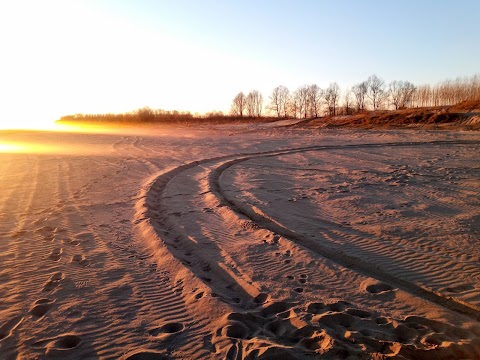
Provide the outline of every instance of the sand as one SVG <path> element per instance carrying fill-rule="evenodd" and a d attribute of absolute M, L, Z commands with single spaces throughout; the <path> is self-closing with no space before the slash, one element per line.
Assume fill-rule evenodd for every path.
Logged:
<path fill-rule="evenodd" d="M 480 133 L 472 132 L 392 130 L 388 131 L 333 129 L 315 130 L 289 127 L 289 121 L 277 124 L 179 128 L 125 129 L 114 132 L 0 132 L 0 159 L 0 359 L 118 359 L 314 359 L 480 359 L 480 181 Z"/>

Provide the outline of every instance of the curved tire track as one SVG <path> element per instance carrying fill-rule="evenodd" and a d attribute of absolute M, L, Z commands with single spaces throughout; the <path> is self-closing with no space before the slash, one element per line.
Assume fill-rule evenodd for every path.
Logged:
<path fill-rule="evenodd" d="M 434 146 L 449 145 L 459 145 L 478 144 L 478 141 L 432 141 L 428 142 L 399 142 L 364 144 L 311 146 L 252 153 L 237 154 L 214 157 L 192 162 L 175 168 L 154 178 L 146 188 L 144 193 L 141 197 L 140 206 L 141 210 L 138 214 L 137 221 L 152 220 L 161 225 L 165 222 L 164 215 L 158 215 L 158 195 L 163 193 L 169 183 L 180 174 L 197 166 L 213 162 L 214 170 L 210 171 L 209 178 L 210 191 L 224 204 L 235 212 L 248 218 L 259 226 L 278 234 L 293 242 L 343 266 L 368 276 L 388 283 L 414 295 L 454 311 L 468 316 L 474 319 L 480 320 L 480 310 L 473 305 L 449 298 L 392 275 L 368 264 L 362 259 L 342 253 L 337 249 L 333 249 L 312 241 L 307 238 L 296 233 L 263 215 L 256 212 L 248 206 L 229 196 L 221 186 L 221 177 L 228 169 L 237 164 L 255 158 L 270 157 L 312 151 L 319 151 L 390 147 Z"/>

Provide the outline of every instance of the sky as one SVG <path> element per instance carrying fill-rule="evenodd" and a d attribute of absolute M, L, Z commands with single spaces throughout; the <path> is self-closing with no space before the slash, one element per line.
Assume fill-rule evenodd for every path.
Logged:
<path fill-rule="evenodd" d="M 42 127 L 67 114 L 88 113 L 126 112 L 146 106 L 157 109 L 189 111 L 203 113 L 215 110 L 228 112 L 233 98 L 240 91 L 260 90 L 266 100 L 274 87 L 284 85 L 293 90 L 304 84 L 317 84 L 322 88 L 336 81 L 344 90 L 376 73 L 386 81 L 407 80 L 415 84 L 434 83 L 447 79 L 480 73 L 480 28 L 478 24 L 480 0 L 404 0 L 400 1 L 368 0 L 359 1 L 305 0 L 165 0 L 66 0 L 18 1 L 0 0 L 0 127 Z"/>

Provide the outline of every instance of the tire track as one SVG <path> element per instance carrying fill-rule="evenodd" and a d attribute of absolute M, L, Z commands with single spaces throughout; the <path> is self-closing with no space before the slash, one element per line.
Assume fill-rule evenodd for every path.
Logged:
<path fill-rule="evenodd" d="M 139 217 L 138 221 L 150 218 L 173 231 L 172 222 L 167 221 L 171 215 L 157 215 L 161 213 L 166 214 L 166 211 L 158 211 L 164 208 L 159 206 L 157 196 L 162 194 L 170 182 L 179 175 L 195 167 L 199 166 L 205 169 L 205 165 L 213 165 L 213 170 L 209 170 L 209 180 L 210 190 L 220 201 L 235 212 L 248 218 L 257 225 L 280 235 L 312 251 L 345 267 L 381 281 L 387 282 L 416 296 L 437 304 L 454 311 L 476 319 L 480 319 L 479 309 L 469 304 L 446 297 L 439 293 L 429 290 L 373 267 L 358 257 L 348 255 L 311 241 L 305 237 L 294 232 L 262 214 L 228 196 L 221 185 L 220 180 L 224 172 L 235 165 L 256 158 L 269 157 L 313 151 L 343 150 L 372 148 L 395 147 L 431 146 L 479 144 L 477 141 L 430 141 L 426 142 L 396 142 L 342 145 L 325 145 L 283 149 L 270 151 L 238 154 L 221 156 L 199 160 L 177 167 L 153 179 L 147 188 L 144 201 L 146 209 L 143 219 Z M 202 260 L 208 262 L 207 258 Z"/>
<path fill-rule="evenodd" d="M 271 312 L 278 312 L 277 317 L 286 310 L 301 313 L 305 311 L 303 307 L 299 309 L 296 301 L 305 295 L 304 306 L 308 306 L 306 316 L 317 315 L 316 304 L 305 302 L 312 290 L 330 288 L 327 272 L 336 279 L 340 268 L 347 268 L 364 282 L 366 276 L 382 281 L 365 283 L 367 293 L 375 294 L 392 290 L 392 285 L 402 289 L 415 297 L 426 300 L 458 313 L 478 319 L 478 308 L 447 298 L 414 284 L 373 268 L 363 260 L 319 245 L 283 226 L 260 211 L 229 197 L 221 183 L 222 175 L 232 166 L 251 159 L 314 151 L 327 151 L 331 149 L 380 148 L 386 146 L 400 147 L 433 145 L 478 143 L 479 142 L 436 141 L 428 142 L 343 145 L 333 146 L 313 146 L 252 153 L 228 155 L 199 160 L 176 167 L 152 178 L 137 197 L 135 222 L 144 232 L 157 236 L 143 236 L 149 248 L 161 258 L 167 253 L 179 261 L 210 289 L 212 297 L 218 297 L 236 312 L 225 314 L 227 322 L 216 329 L 211 342 L 214 346 L 217 354 L 224 353 L 235 358 L 254 350 L 249 350 L 250 342 L 236 339 L 247 337 L 246 328 L 256 329 L 252 336 L 262 340 L 262 331 L 257 332 Z M 342 319 L 348 322 L 355 310 L 342 308 L 352 306 L 349 302 L 340 301 L 332 303 L 319 305 L 341 313 L 330 315 L 321 315 L 319 330 L 324 329 L 330 334 L 329 323 L 335 324 Z M 251 244 L 257 248 L 268 248 L 267 252 L 255 252 L 243 251 L 244 259 L 235 258 L 233 254 L 238 255 L 234 237 L 242 233 L 239 227 L 258 240 L 263 240 L 263 245 Z M 291 260 L 290 256 L 298 256 L 300 251 L 306 254 L 298 258 L 309 260 L 310 253 L 320 255 L 332 264 L 334 268 L 327 267 L 315 270 L 316 261 L 299 263 Z M 268 289 L 274 290 L 279 283 L 285 284 L 293 303 L 279 301 L 276 295 L 268 296 Z M 401 323 L 398 329 L 384 336 L 401 342 L 402 351 L 416 351 L 418 346 L 404 345 L 406 340 L 394 334 L 404 328 Z M 280 344 L 279 352 L 286 351 L 283 347 L 289 336 L 275 333 L 274 342 Z M 218 261 L 241 269 L 243 265 L 254 266 L 235 273 L 223 266 L 219 266 Z M 267 269 L 277 275 L 265 282 L 258 270 Z M 208 248 L 213 246 L 223 257 L 212 256 Z M 277 323 L 268 324 L 267 333 L 276 328 Z M 358 340 L 373 346 L 372 338 Z M 340 290 L 331 299 L 337 299 L 342 296 Z M 151 240 L 160 241 L 162 245 L 153 245 Z M 422 318 L 421 322 L 430 323 L 430 319 Z M 202 211 L 208 213 L 210 217 L 201 216 Z M 364 311 L 359 311 L 360 316 L 369 313 Z M 192 220 L 198 223 L 197 227 L 191 224 Z M 287 326 L 285 335 L 292 330 Z M 309 351 L 300 346 L 300 351 Z M 284 239 L 279 245 L 278 238 Z M 210 224 L 205 228 L 200 224 Z M 254 283 L 248 283 L 249 277 Z M 308 341 L 308 333 L 304 340 Z"/>
<path fill-rule="evenodd" d="M 374 148 L 383 147 L 407 147 L 433 145 L 437 146 L 446 145 L 457 145 L 478 144 L 474 141 L 434 141 L 430 142 L 419 142 L 347 145 L 341 146 L 323 146 L 292 149 L 245 156 L 240 155 L 235 158 L 224 163 L 211 172 L 210 179 L 211 188 L 221 201 L 225 203 L 236 212 L 245 216 L 260 226 L 276 233 L 341 265 L 371 277 L 394 285 L 412 294 L 456 312 L 464 314 L 476 319 L 480 319 L 479 309 L 471 304 L 448 298 L 439 293 L 426 289 L 415 284 L 392 275 L 386 272 L 371 266 L 360 258 L 341 253 L 336 249 L 332 250 L 284 227 L 272 219 L 256 211 L 248 205 L 242 203 L 227 195 L 221 185 L 221 176 L 231 167 L 245 161 L 256 158 L 267 157 L 311 151 L 323 151 L 334 149 Z"/>

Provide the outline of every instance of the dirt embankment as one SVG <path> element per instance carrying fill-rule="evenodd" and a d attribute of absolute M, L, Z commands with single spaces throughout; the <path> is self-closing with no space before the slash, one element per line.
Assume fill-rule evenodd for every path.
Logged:
<path fill-rule="evenodd" d="M 411 127 L 413 128 L 418 127 L 430 129 L 449 129 L 476 130 L 480 129 L 480 99 L 479 101 L 465 102 L 452 106 L 447 106 L 405 109 L 392 111 L 372 111 L 354 115 L 348 115 L 319 118 L 308 122 L 306 125 L 314 127 L 345 127 L 368 128 Z"/>

